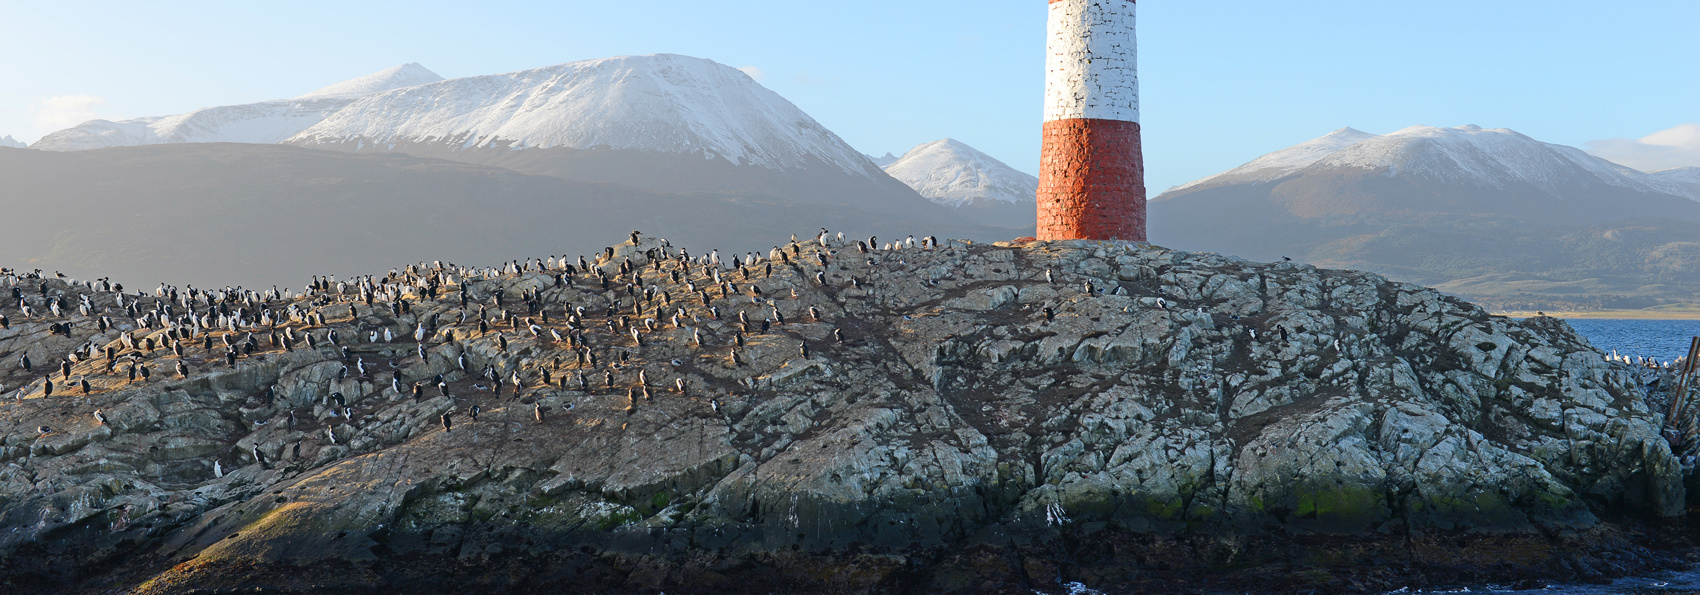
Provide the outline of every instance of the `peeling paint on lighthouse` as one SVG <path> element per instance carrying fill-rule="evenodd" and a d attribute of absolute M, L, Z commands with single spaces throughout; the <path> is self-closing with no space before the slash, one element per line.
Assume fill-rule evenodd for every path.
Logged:
<path fill-rule="evenodd" d="M 1037 228 L 1037 239 L 1146 240 L 1146 206 L 1140 133 L 1135 24 L 1136 3 L 1131 0 L 1049 0 L 1047 66 Z"/>

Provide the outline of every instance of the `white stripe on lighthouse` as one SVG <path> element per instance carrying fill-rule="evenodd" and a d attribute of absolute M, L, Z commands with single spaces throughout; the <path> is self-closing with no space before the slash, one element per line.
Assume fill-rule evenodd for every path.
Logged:
<path fill-rule="evenodd" d="M 1048 121 L 1067 119 L 1098 119 L 1139 122 L 1135 21 L 1136 3 L 1131 0 L 1052 0 L 1049 5 L 1046 88 L 1044 119 Z"/>

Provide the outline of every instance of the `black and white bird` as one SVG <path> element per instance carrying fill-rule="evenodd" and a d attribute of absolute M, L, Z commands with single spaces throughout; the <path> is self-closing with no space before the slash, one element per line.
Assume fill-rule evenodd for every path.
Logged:
<path fill-rule="evenodd" d="M 452 411 L 442 413 L 440 420 L 442 426 L 446 433 L 452 430 Z"/>
<path fill-rule="evenodd" d="M 102 410 L 97 409 L 93 412 L 93 416 L 97 422 L 97 424 L 102 426 L 107 425 L 108 421 Z"/>

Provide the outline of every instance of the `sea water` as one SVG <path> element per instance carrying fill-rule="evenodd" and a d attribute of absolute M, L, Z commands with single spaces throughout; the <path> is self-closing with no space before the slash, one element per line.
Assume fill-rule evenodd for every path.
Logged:
<path fill-rule="evenodd" d="M 1623 594 L 1646 595 L 1666 595 L 1689 594 L 1700 592 L 1700 573 L 1690 571 L 1659 573 L 1649 576 L 1618 579 L 1606 584 L 1590 585 L 1548 585 L 1543 588 L 1514 590 L 1501 588 L 1491 585 L 1469 588 L 1424 590 L 1404 589 L 1387 592 L 1392 594 L 1407 593 L 1488 593 L 1504 595 L 1522 594 L 1575 595 L 1612 595 Z"/>
<path fill-rule="evenodd" d="M 1566 321 L 1595 347 L 1608 354 L 1616 350 L 1617 354 L 1635 357 L 1642 356 L 1654 358 L 1660 362 L 1671 362 L 1686 355 L 1692 337 L 1700 336 L 1700 320 L 1638 320 L 1616 319 L 1572 319 Z"/>

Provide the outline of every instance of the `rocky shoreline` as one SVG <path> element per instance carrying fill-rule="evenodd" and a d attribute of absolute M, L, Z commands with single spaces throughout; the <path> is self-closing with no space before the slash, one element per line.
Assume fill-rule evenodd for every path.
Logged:
<path fill-rule="evenodd" d="M 584 261 L 533 261 L 488 271 L 426 263 L 293 296 L 236 290 L 119 297 L 106 286 L 55 279 L 11 279 L 35 313 L 15 311 L 0 338 L 0 435 L 1 587 L 91 592 L 343 592 L 389 590 L 672 592 L 987 592 L 1049 590 L 1071 580 L 1109 591 L 1288 590 L 1352 591 L 1487 580 L 1585 579 L 1673 567 L 1690 551 L 1683 469 L 1658 433 L 1662 420 L 1628 366 L 1608 361 L 1556 319 L 1507 320 L 1433 291 L 1359 273 L 1102 242 L 916 245 L 845 241 L 787 243 L 764 255 L 707 261 L 645 237 Z M 152 368 L 153 378 L 128 379 L 136 365 Z"/>
<path fill-rule="evenodd" d="M 858 545 L 834 550 L 781 550 L 591 547 L 572 537 L 523 551 L 400 554 L 381 550 L 374 559 L 359 561 L 328 559 L 303 565 L 253 560 L 173 561 L 143 552 L 34 546 L 19 548 L 0 567 L 7 592 L 39 593 L 353 593 L 430 591 L 434 593 L 547 592 L 600 593 L 1067 593 L 1072 583 L 1106 593 L 1354 593 L 1492 586 L 1535 590 L 1557 584 L 1605 583 L 1615 578 L 1691 568 L 1700 556 L 1692 526 L 1627 518 L 1584 531 L 1550 535 L 1435 532 L 1406 535 L 1282 535 L 1138 534 L 1107 527 L 1074 527 L 1027 535 L 991 530 L 951 546 L 891 550 Z M 89 559 L 112 561 L 115 556 L 126 559 L 117 565 L 84 565 Z"/>

